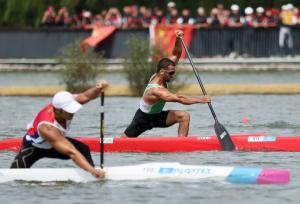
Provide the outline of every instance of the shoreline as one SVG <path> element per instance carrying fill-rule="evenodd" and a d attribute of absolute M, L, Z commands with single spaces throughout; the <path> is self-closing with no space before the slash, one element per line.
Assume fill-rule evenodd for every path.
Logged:
<path fill-rule="evenodd" d="M 210 84 L 205 85 L 206 90 L 209 95 L 228 95 L 251 94 L 300 94 L 300 83 L 289 83 L 283 84 Z M 0 96 L 50 96 L 54 95 L 57 91 L 65 90 L 65 86 L 0 86 Z M 106 96 L 122 96 L 130 97 L 137 96 L 130 90 L 129 86 L 123 85 L 112 85 L 107 88 L 106 92 Z M 200 88 L 198 84 L 194 84 L 190 85 L 187 85 L 183 88 L 179 90 L 173 92 L 177 93 L 189 95 L 199 95 L 199 93 L 202 93 Z"/>
<path fill-rule="evenodd" d="M 203 58 L 194 58 L 193 60 L 196 66 L 198 71 L 300 71 L 300 56 L 291 57 L 287 56 L 288 57 L 280 57 L 258 58 L 249 58 L 239 57 L 235 58 L 225 57 Z M 23 71 L 59 71 L 63 69 L 63 66 L 59 64 L 52 58 L 48 59 L 28 59 L 24 58 L 8 59 L 0 59 L 0 72 Z M 120 59 L 105 59 L 98 65 L 101 65 L 105 71 L 122 71 L 123 67 L 124 59 L 118 58 Z M 192 71 L 190 63 L 187 59 L 181 59 L 177 69 L 184 71 Z"/>

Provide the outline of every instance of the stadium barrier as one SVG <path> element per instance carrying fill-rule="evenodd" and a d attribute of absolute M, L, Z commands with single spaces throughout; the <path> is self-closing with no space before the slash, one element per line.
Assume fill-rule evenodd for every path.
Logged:
<path fill-rule="evenodd" d="M 229 56 L 266 57 L 284 55 L 288 54 L 292 55 L 296 55 L 300 54 L 300 29 L 295 27 L 292 31 L 294 45 L 292 50 L 284 49 L 279 48 L 279 28 L 261 28 L 257 29 L 245 28 L 235 29 L 223 28 L 221 29 L 195 29 L 193 33 L 193 37 L 191 42 L 190 49 L 191 54 L 196 58 L 206 57 Z M 91 35 L 90 31 L 64 29 L 11 29 L 2 29 L 0 31 L 0 59 L 23 58 L 54 58 L 62 47 L 76 40 L 82 40 Z M 123 58 L 128 55 L 129 49 L 126 42 L 130 35 L 139 36 L 146 40 L 150 37 L 148 29 L 139 29 L 137 30 L 118 30 L 105 40 L 98 45 L 95 49 L 96 51 L 105 50 L 105 58 Z"/>

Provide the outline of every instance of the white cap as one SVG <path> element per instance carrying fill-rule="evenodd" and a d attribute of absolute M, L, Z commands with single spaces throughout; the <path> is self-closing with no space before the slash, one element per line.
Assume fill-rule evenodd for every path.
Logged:
<path fill-rule="evenodd" d="M 245 14 L 249 15 L 252 14 L 253 14 L 253 8 L 251 7 L 246 7 L 245 10 Z"/>
<path fill-rule="evenodd" d="M 257 7 L 256 10 L 257 13 L 263 13 L 264 12 L 264 8 L 262 7 Z"/>
<path fill-rule="evenodd" d="M 172 2 L 168 2 L 167 7 L 170 8 L 176 7 L 176 3 L 171 1 Z"/>
<path fill-rule="evenodd" d="M 205 13 L 205 11 L 204 7 L 199 7 L 197 10 L 198 13 L 202 13 L 200 12 Z"/>
<path fill-rule="evenodd" d="M 231 10 L 236 11 L 240 10 L 239 9 L 239 6 L 237 4 L 233 4 L 231 7 Z"/>
<path fill-rule="evenodd" d="M 53 98 L 52 100 L 52 104 L 55 108 L 60 109 L 62 109 L 67 112 L 72 114 L 78 111 L 82 106 L 82 105 L 75 100 L 72 94 L 66 91 L 61 91 L 57 93 L 56 93 Z"/>
<path fill-rule="evenodd" d="M 286 5 L 286 9 L 288 10 L 292 10 L 294 8 L 293 4 L 289 3 Z"/>
<path fill-rule="evenodd" d="M 90 18 L 92 15 L 93 14 L 89 11 L 84 11 L 82 15 L 82 16 L 86 18 Z"/>
<path fill-rule="evenodd" d="M 287 6 L 286 5 L 282 5 L 281 8 L 282 10 L 286 11 L 287 10 Z"/>

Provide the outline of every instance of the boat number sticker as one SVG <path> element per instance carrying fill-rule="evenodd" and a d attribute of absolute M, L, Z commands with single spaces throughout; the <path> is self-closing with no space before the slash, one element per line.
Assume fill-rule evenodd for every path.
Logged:
<path fill-rule="evenodd" d="M 272 142 L 276 141 L 276 136 L 249 136 L 248 138 L 248 142 Z"/>
<path fill-rule="evenodd" d="M 209 136 L 201 136 L 196 138 L 199 140 L 210 140 L 212 138 Z"/>
<path fill-rule="evenodd" d="M 113 139 L 115 138 L 104 138 L 104 143 L 107 144 L 112 144 L 113 143 Z M 101 143 L 101 138 L 100 141 Z"/>

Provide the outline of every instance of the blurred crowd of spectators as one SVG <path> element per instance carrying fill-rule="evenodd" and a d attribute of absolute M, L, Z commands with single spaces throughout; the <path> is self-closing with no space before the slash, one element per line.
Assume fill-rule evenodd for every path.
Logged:
<path fill-rule="evenodd" d="M 60 8 L 57 13 L 51 5 L 44 13 L 42 20 L 42 25 L 48 27 L 64 27 L 80 29 L 91 29 L 94 25 L 103 26 L 108 26 L 113 25 L 119 28 L 126 29 L 147 28 L 152 24 L 163 24 L 167 25 L 172 24 L 189 24 L 193 25 L 197 28 L 211 28 L 234 27 L 252 27 L 256 28 L 261 27 L 275 27 L 280 25 L 293 26 L 300 26 L 300 20 L 299 9 L 291 4 L 282 5 L 281 9 L 266 9 L 262 7 L 253 8 L 251 7 L 247 7 L 242 10 L 238 5 L 234 4 L 228 9 L 225 9 L 223 4 L 219 4 L 214 8 L 207 12 L 204 7 L 199 7 L 195 11 L 191 12 L 190 10 L 185 8 L 180 11 L 176 6 L 176 2 L 169 2 L 164 10 L 157 7 L 152 9 L 145 6 L 129 5 L 124 7 L 121 13 L 118 8 L 112 8 L 104 10 L 100 13 L 93 13 L 88 10 L 82 10 L 79 15 L 70 16 L 67 8 L 65 7 Z M 193 12 L 197 14 L 192 16 Z"/>

